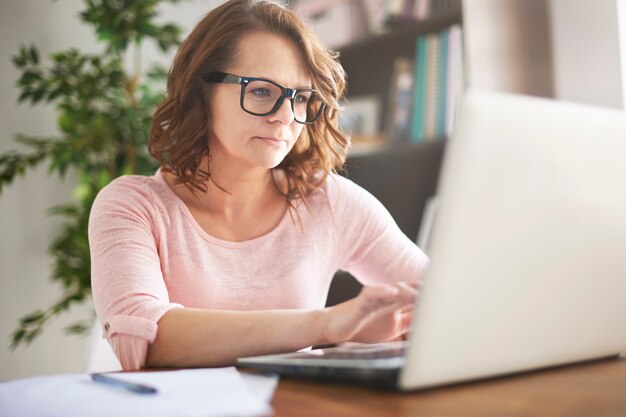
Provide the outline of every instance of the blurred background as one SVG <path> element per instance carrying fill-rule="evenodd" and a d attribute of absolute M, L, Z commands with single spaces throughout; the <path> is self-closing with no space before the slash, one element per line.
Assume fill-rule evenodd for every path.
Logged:
<path fill-rule="evenodd" d="M 408 43 L 408 49 L 414 49 L 416 37 L 455 24 L 462 28 L 463 63 L 462 85 L 476 88 L 515 92 L 623 109 L 626 102 L 626 0 L 465 0 L 461 2 L 447 2 L 454 10 L 441 17 L 408 13 L 418 10 L 419 1 L 395 2 L 397 16 L 404 14 L 402 20 L 425 20 L 424 25 L 404 22 L 394 27 L 376 27 L 354 15 L 380 2 L 299 0 L 296 5 L 330 46 L 343 50 L 349 77 L 354 77 L 354 107 L 363 112 L 379 112 L 382 116 L 370 134 L 385 142 L 390 131 L 385 113 L 389 111 L 394 68 L 400 67 L 395 58 L 385 63 L 385 71 L 370 75 L 358 64 L 371 45 L 386 49 L 383 42 Z M 61 295 L 62 288 L 48 280 L 50 261 L 46 248 L 59 231 L 59 220 L 45 214 L 49 207 L 70 201 L 75 183 L 71 175 L 64 181 L 48 177 L 45 166 L 17 181 L 0 193 L 0 381 L 34 375 L 84 371 L 91 343 L 90 337 L 65 336 L 62 329 L 72 322 L 89 317 L 92 309 L 90 301 L 55 320 L 32 344 L 9 351 L 10 335 L 23 315 L 47 306 Z M 16 133 L 47 136 L 56 133 L 55 109 L 16 104 L 19 93 L 15 86 L 19 74 L 10 61 L 21 45 L 35 43 L 44 57 L 51 52 L 74 47 L 86 52 L 99 51 L 92 29 L 80 23 L 77 15 L 85 7 L 81 0 L 1 0 L 0 5 L 0 153 L 16 148 L 13 138 Z M 202 16 L 222 1 L 215 0 L 187 0 L 174 5 L 165 3 L 159 10 L 160 19 L 176 22 L 187 33 Z M 153 61 L 168 66 L 174 54 L 164 56 L 148 42 L 141 53 L 146 67 Z M 359 92 L 358 79 L 360 71 L 367 76 L 383 76 L 382 90 Z M 338 24 L 350 29 L 329 37 Z M 360 95 L 371 97 L 375 100 L 359 100 Z"/>

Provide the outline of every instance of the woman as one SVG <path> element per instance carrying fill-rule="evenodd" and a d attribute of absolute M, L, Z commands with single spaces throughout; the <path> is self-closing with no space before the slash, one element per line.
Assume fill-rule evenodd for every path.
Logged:
<path fill-rule="evenodd" d="M 92 283 L 95 306 L 105 334 L 124 368 L 214 366 L 232 364 L 238 357 L 298 350 L 314 345 L 349 341 L 374 342 L 396 339 L 406 333 L 419 279 L 428 264 L 426 256 L 400 231 L 382 205 L 357 185 L 335 174 L 343 163 L 350 139 L 337 129 L 338 103 L 345 86 L 343 69 L 297 16 L 279 4 L 266 0 L 232 0 L 213 10 L 198 24 L 180 48 L 169 74 L 167 96 L 154 115 L 149 152 L 160 162 L 161 169 L 152 177 L 129 176 L 118 178 L 101 191 L 91 212 L 89 233 L 92 261 Z M 332 277 L 338 268 L 349 271 L 365 285 L 358 297 L 330 308 L 323 308 Z"/>

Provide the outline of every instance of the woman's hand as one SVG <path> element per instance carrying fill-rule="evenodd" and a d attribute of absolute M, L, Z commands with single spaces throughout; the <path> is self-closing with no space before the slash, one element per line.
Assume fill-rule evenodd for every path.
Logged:
<path fill-rule="evenodd" d="M 356 298 L 324 310 L 325 318 L 325 337 L 329 343 L 339 343 L 347 341 L 370 343 L 394 340 L 402 337 L 407 332 L 410 322 L 413 305 L 418 291 L 407 283 L 401 282 L 394 285 L 374 286 L 365 286 Z"/>
<path fill-rule="evenodd" d="M 379 318 L 358 332 L 349 342 L 368 343 L 374 343 L 392 341 L 400 341 L 407 340 L 407 337 L 411 322 L 412 314 L 415 307 L 411 306 L 396 310 Z"/>

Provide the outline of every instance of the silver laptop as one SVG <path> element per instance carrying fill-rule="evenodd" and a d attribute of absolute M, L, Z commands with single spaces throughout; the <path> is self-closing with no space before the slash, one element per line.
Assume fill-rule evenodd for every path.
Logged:
<path fill-rule="evenodd" d="M 376 382 L 403 390 L 422 389 L 617 355 L 626 352 L 626 112 L 516 95 L 470 91 L 464 97 L 454 136 L 448 143 L 439 184 L 437 213 L 429 243 L 430 266 L 416 308 L 408 343 L 371 345 L 239 359 L 238 364 L 286 374 Z"/>

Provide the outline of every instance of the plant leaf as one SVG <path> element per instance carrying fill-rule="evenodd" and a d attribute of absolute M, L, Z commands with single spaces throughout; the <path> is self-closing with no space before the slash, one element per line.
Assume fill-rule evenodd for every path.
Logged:
<path fill-rule="evenodd" d="M 166 2 L 176 3 L 180 0 L 135 0 L 131 1 L 83 0 L 84 8 L 79 19 L 93 28 L 96 38 L 103 46 L 98 53 L 87 54 L 75 49 L 52 52 L 43 60 L 36 45 L 21 45 L 11 59 L 19 74 L 17 78 L 18 102 L 55 106 L 59 136 L 54 138 L 17 135 L 15 139 L 20 148 L 0 153 L 0 192 L 17 178 L 27 174 L 43 162 L 48 163 L 48 173 L 62 178 L 70 172 L 77 173 L 78 182 L 72 201 L 49 209 L 48 214 L 62 217 L 63 223 L 48 249 L 53 261 L 50 278 L 61 285 L 65 292 L 54 304 L 22 317 L 11 336 L 11 349 L 34 340 L 52 320 L 91 295 L 91 268 L 87 230 L 90 209 L 99 191 L 115 178 L 124 174 L 153 174 L 157 166 L 147 150 L 152 114 L 164 95 L 166 72 L 163 68 L 154 69 L 144 78 L 125 73 L 123 54 L 130 44 L 139 44 L 145 40 L 156 41 L 164 51 L 180 43 L 181 30 L 175 25 L 161 22 L 157 12 L 159 4 Z M 73 333 L 86 330 L 86 322 L 70 325 L 67 330 Z"/>

